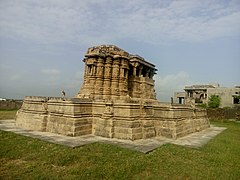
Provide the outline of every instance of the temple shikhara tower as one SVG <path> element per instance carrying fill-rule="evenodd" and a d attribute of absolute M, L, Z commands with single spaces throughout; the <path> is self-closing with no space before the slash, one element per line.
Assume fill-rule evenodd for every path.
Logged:
<path fill-rule="evenodd" d="M 89 97 L 95 99 L 102 99 L 125 100 L 130 97 L 132 98 L 151 99 L 156 99 L 154 88 L 154 82 L 153 77 L 156 71 L 155 66 L 152 64 L 146 61 L 141 57 L 137 55 L 132 55 L 121 49 L 117 47 L 112 45 L 107 46 L 103 44 L 102 46 L 94 47 L 89 48 L 85 56 L 84 62 L 85 64 L 84 82 L 82 88 L 76 97 Z"/>
<path fill-rule="evenodd" d="M 84 77 L 84 81 L 79 91 L 76 96 L 71 98 L 28 96 L 25 97 L 23 104 L 16 117 L 16 125 L 21 128 L 32 130 L 50 132 L 70 136 L 79 136 L 91 134 L 97 136 L 101 136 L 109 138 L 128 139 L 133 140 L 150 138 L 160 136 L 174 139 L 208 128 L 210 125 L 206 114 L 206 110 L 190 105 L 182 105 L 170 103 L 161 103 L 156 98 L 156 93 L 154 89 L 154 82 L 153 77 L 157 70 L 154 65 L 137 55 L 133 55 L 113 45 L 102 45 L 88 48 L 83 61 L 85 66 Z"/>

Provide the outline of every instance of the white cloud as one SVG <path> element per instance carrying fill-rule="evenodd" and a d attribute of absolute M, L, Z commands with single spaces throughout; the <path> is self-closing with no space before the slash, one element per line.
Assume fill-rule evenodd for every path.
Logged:
<path fill-rule="evenodd" d="M 20 79 L 21 79 L 21 75 L 19 74 L 15 74 L 11 76 L 10 79 L 12 81 L 16 81 Z"/>
<path fill-rule="evenodd" d="M 42 69 L 41 72 L 42 74 L 49 75 L 55 75 L 53 76 L 58 75 L 61 73 L 60 70 L 54 69 Z"/>
<path fill-rule="evenodd" d="M 183 91 L 184 87 L 189 84 L 191 84 L 191 81 L 188 73 L 184 72 L 179 72 L 175 74 L 170 74 L 162 76 L 163 75 L 156 75 L 155 80 L 155 88 L 157 95 L 158 99 L 161 101 L 170 101 L 170 98 L 173 97 L 174 93 L 174 92 Z"/>
<path fill-rule="evenodd" d="M 12 67 L 6 64 L 2 64 L 4 63 L 0 64 L 0 80 L 1 84 L 8 83 L 8 81 L 15 81 L 14 83 L 21 80 L 23 78 L 23 74 L 25 73 L 21 72 L 14 71 Z"/>
<path fill-rule="evenodd" d="M 78 1 L 37 1 L 24 0 L 22 1 L 1 1 L 0 6 L 1 10 L 0 15 L 0 36 L 5 37 L 29 39 L 43 43 L 60 43 L 64 42 L 77 44 L 81 43 L 86 45 L 110 42 L 123 38 L 134 38 L 144 42 L 153 43 L 165 43 L 173 40 L 188 41 L 202 41 L 214 38 L 228 36 L 240 35 L 240 6 L 238 1 L 232 1 L 226 2 L 218 0 L 207 1 L 209 0 L 200 1 L 196 0 L 166 1 L 123 0 L 123 1 L 108 0 L 90 1 L 86 0 Z"/>
<path fill-rule="evenodd" d="M 57 87 L 61 85 L 62 81 L 60 78 L 61 78 L 61 71 L 56 69 L 42 69 L 41 72 L 43 74 L 48 78 L 42 78 L 43 82 L 47 83 L 46 84 L 46 86 L 48 86 Z"/>
<path fill-rule="evenodd" d="M 83 81 L 84 77 L 83 73 L 82 71 L 78 71 L 72 76 L 74 77 L 68 77 L 71 79 L 65 80 L 64 86 L 70 91 L 70 88 L 72 91 L 76 91 L 79 90 L 80 86 L 82 86 Z"/>
<path fill-rule="evenodd" d="M 6 71 L 10 70 L 10 66 L 9 66 L 5 64 L 1 63 L 0 66 L 0 70 L 2 71 Z"/>

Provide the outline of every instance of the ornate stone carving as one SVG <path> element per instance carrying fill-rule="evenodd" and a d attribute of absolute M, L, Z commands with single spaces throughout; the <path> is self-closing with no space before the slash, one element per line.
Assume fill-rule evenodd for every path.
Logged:
<path fill-rule="evenodd" d="M 81 93 L 82 94 L 92 92 L 92 89 L 95 89 L 94 94 L 90 95 L 94 98 L 97 96 L 98 99 L 100 92 L 104 94 L 101 98 L 114 99 L 125 99 L 126 94 L 132 98 L 156 99 L 155 95 L 153 95 L 154 89 L 154 84 L 151 86 L 152 81 L 148 80 L 150 76 L 151 80 L 156 70 L 154 65 L 148 62 L 143 58 L 137 55 L 132 55 L 121 49 L 115 46 L 111 45 L 103 45 L 101 46 L 93 47 L 89 48 L 85 56 L 84 60 L 86 64 L 85 67 L 84 82 L 80 92 L 79 91 L 79 96 L 82 97 Z M 154 72 L 149 76 L 149 71 Z M 141 77 L 145 80 L 140 80 L 139 77 Z M 92 83 L 88 80 L 92 78 Z M 102 87 L 93 87 L 93 85 L 98 86 Z M 146 91 L 147 88 L 150 91 Z M 100 90 L 103 89 L 103 92 Z"/>

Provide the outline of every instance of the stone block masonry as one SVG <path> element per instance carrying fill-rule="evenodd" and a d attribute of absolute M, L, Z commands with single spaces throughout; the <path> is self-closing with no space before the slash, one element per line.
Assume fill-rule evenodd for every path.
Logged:
<path fill-rule="evenodd" d="M 144 139 L 159 136 L 175 139 L 191 133 L 200 131 L 209 127 L 209 122 L 206 116 L 206 111 L 202 109 L 193 109 L 192 107 L 184 105 L 178 105 L 164 104 L 157 102 L 144 106 L 142 102 L 124 102 L 110 101 L 96 101 L 88 99 L 81 99 L 77 98 L 67 99 L 48 97 L 30 97 L 25 97 L 22 108 L 18 112 L 16 122 L 16 126 L 32 130 L 49 132 L 66 135 L 67 136 L 78 136 L 90 134 L 111 138 L 126 139 L 135 140 L 140 139 Z"/>
<path fill-rule="evenodd" d="M 145 139 L 160 136 L 175 139 L 182 136 L 208 128 L 210 125 L 207 117 L 206 110 L 187 105 L 178 105 L 162 103 L 156 100 L 153 77 L 156 72 L 155 66 L 138 55 L 132 55 L 113 45 L 103 45 L 89 48 L 84 58 L 85 68 L 84 81 L 81 90 L 75 97 L 71 98 L 42 97 L 30 96 L 25 97 L 23 104 L 16 117 L 16 125 L 25 129 L 50 132 L 70 136 L 80 136 L 90 134 L 110 138 L 127 139 L 132 140 Z"/>

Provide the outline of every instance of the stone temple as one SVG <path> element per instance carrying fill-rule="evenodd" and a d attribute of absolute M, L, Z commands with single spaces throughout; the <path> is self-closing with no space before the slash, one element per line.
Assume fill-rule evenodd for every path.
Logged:
<path fill-rule="evenodd" d="M 89 48 L 83 61 L 85 65 L 84 81 L 82 86 L 76 97 L 70 98 L 26 96 L 22 106 L 18 112 L 16 118 L 16 125 L 22 128 L 31 130 L 51 132 L 69 136 L 95 135 L 109 138 L 113 138 L 134 140 L 143 139 L 161 136 L 174 139 L 208 128 L 210 125 L 205 110 L 196 107 L 192 105 L 182 105 L 170 103 L 160 103 L 156 98 L 156 94 L 154 88 L 154 82 L 153 77 L 157 70 L 154 65 L 148 62 L 143 58 L 137 55 L 132 55 L 125 51 L 113 45 L 103 45 Z"/>

